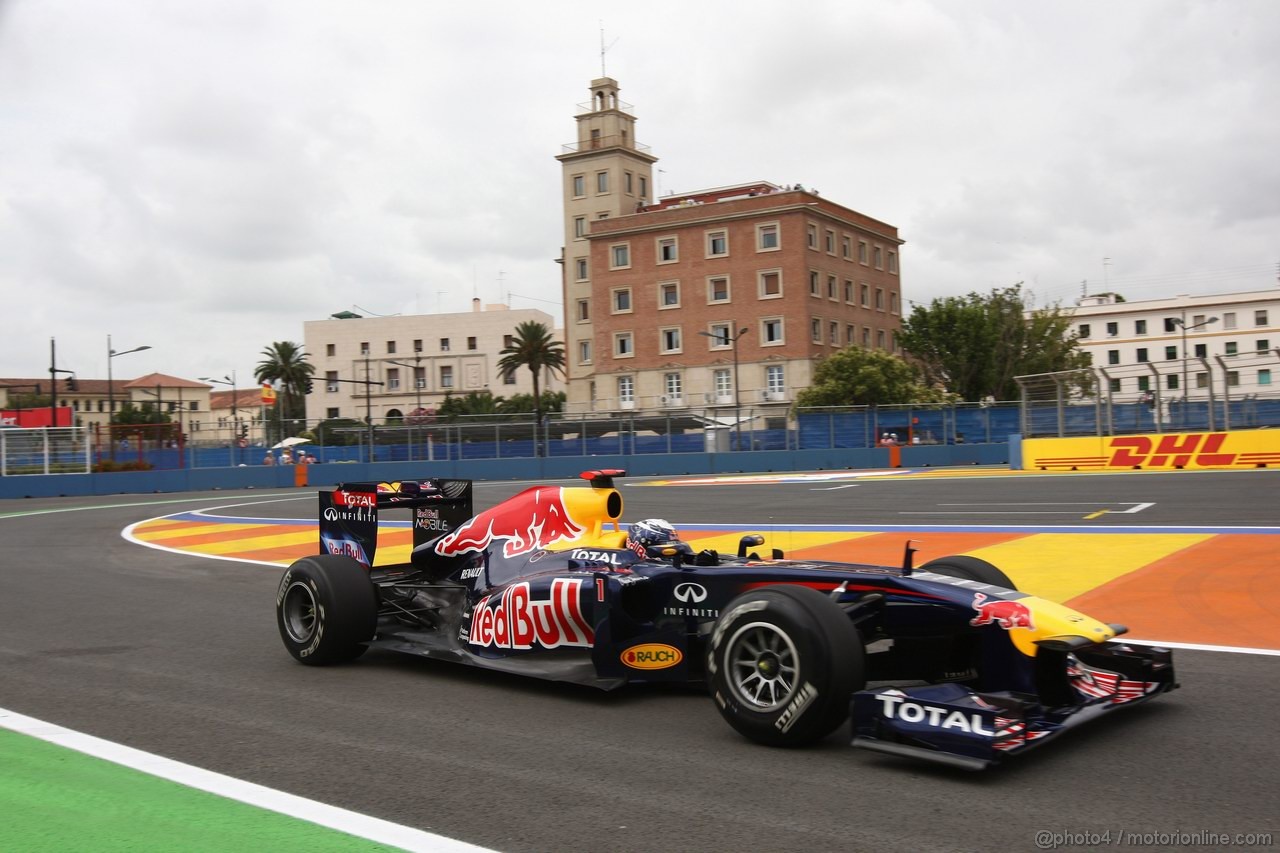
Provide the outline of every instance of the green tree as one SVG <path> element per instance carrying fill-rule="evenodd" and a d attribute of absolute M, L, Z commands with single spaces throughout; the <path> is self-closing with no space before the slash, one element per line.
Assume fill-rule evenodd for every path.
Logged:
<path fill-rule="evenodd" d="M 539 409 L 532 394 L 515 394 L 501 403 L 500 410 L 509 414 L 521 414 L 534 412 Z M 542 391 L 540 411 L 545 414 L 555 414 L 563 412 L 566 400 L 565 392 Z"/>
<path fill-rule="evenodd" d="M 309 392 L 315 367 L 308 362 L 308 354 L 304 352 L 301 345 L 291 342 L 276 342 L 262 352 L 263 359 L 255 369 L 255 377 L 259 383 L 274 383 L 281 389 L 281 399 L 277 404 L 280 408 L 278 417 L 282 420 L 305 418 L 305 396 Z"/>
<path fill-rule="evenodd" d="M 439 420 L 453 422 L 470 416 L 503 414 L 504 399 L 493 395 L 489 390 L 471 391 L 465 395 L 456 397 L 449 392 L 436 411 L 436 416 Z"/>
<path fill-rule="evenodd" d="M 367 430 L 367 425 L 361 421 L 349 418 L 336 418 L 321 421 L 314 430 L 304 433 L 304 437 L 310 437 L 318 443 L 329 446 L 343 446 L 359 444 Z"/>
<path fill-rule="evenodd" d="M 899 340 L 906 351 L 921 363 L 927 382 L 940 384 L 963 400 L 976 401 L 989 395 L 999 399 L 1016 399 L 1020 395 L 1014 376 L 1080 369 L 1089 365 L 1089 357 L 1079 350 L 1075 335 L 1070 331 L 1072 319 L 1057 306 L 1026 312 L 1026 297 L 1019 284 L 994 290 L 989 294 L 970 293 L 966 296 L 936 299 L 927 306 L 916 305 L 905 321 Z"/>
<path fill-rule="evenodd" d="M 840 351 L 822 361 L 815 372 L 813 384 L 799 393 L 795 404 L 797 408 L 830 406 L 875 405 L 921 402 L 944 402 L 946 397 L 944 393 L 926 385 L 919 367 L 897 356 L 881 351 L 850 347 Z"/>
<path fill-rule="evenodd" d="M 505 373 L 513 373 L 522 367 L 527 367 L 532 374 L 535 420 L 541 426 L 542 418 L 542 401 L 540 381 L 544 371 L 563 375 L 565 371 L 565 356 L 562 342 L 553 338 L 551 329 L 544 324 L 533 321 L 526 321 L 517 325 L 511 345 L 501 350 L 498 368 Z M 535 454 L 540 455 L 541 451 L 535 446 Z"/>

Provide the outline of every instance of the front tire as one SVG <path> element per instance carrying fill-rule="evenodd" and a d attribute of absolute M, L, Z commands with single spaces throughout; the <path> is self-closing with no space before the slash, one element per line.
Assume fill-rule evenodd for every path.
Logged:
<path fill-rule="evenodd" d="M 994 565 L 979 558 L 963 555 L 955 555 L 936 559 L 924 564 L 920 569 L 951 577 L 975 581 L 1010 590 L 1018 590 L 1013 581 L 1001 570 Z"/>
<path fill-rule="evenodd" d="M 276 600 L 277 624 L 286 649 L 300 662 L 310 665 L 325 665 L 353 660 L 367 651 L 365 644 L 375 633 L 378 607 L 376 591 L 364 566 L 351 558 L 339 555 L 318 555 L 300 559 L 292 564 L 281 579 Z"/>
<path fill-rule="evenodd" d="M 825 737 L 847 720 L 852 693 L 865 685 L 865 658 L 860 636 L 843 610 L 827 596 L 806 586 L 778 584 L 742 594 L 728 604 L 717 621 L 708 650 L 707 668 L 711 693 L 723 717 L 736 730 L 753 741 L 772 746 L 800 746 Z"/>

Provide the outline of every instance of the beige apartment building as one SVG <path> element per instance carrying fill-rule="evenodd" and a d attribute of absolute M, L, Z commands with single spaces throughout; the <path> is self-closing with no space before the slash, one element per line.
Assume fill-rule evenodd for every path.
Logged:
<path fill-rule="evenodd" d="M 592 99 L 577 116 L 579 138 L 558 155 L 563 174 L 564 244 L 562 260 L 569 412 L 730 407 L 789 407 L 798 391 L 809 385 L 819 360 L 848 346 L 897 351 L 901 325 L 900 240 L 895 227 L 823 198 L 815 190 L 756 182 L 649 199 L 654 156 L 635 140 L 634 118 L 618 97 L 617 81 L 604 77 L 591 82 Z"/>
<path fill-rule="evenodd" d="M 364 318 L 351 314 L 304 323 L 304 347 L 315 370 L 312 393 L 307 397 L 307 420 L 347 418 L 362 420 L 369 414 L 375 424 L 397 421 L 418 409 L 436 409 L 446 396 L 488 391 L 498 398 L 533 393 L 532 378 L 527 368 L 508 376 L 497 368 L 501 350 L 510 344 L 517 325 L 531 320 L 556 330 L 556 320 L 538 309 L 513 309 L 501 304 L 483 305 L 475 298 L 472 312 Z M 563 391 L 563 378 L 547 373 L 540 381 L 542 391 Z"/>

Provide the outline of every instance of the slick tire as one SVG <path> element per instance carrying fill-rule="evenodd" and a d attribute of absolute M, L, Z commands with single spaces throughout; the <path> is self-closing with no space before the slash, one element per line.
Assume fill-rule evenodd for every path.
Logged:
<path fill-rule="evenodd" d="M 364 643 L 373 638 L 376 628 L 378 604 L 376 591 L 364 566 L 349 557 L 338 555 L 319 555 L 300 559 L 291 565 L 280 580 L 276 600 L 277 623 L 284 645 L 297 660 L 307 665 L 328 665 L 353 660 L 367 651 Z"/>
<path fill-rule="evenodd" d="M 830 734 L 848 718 L 852 693 L 865 685 L 865 655 L 859 634 L 843 610 L 827 596 L 811 588 L 795 585 L 773 585 L 741 594 L 725 607 L 713 631 L 706 658 L 710 692 L 722 716 L 734 729 L 751 740 L 767 745 L 790 747 L 812 743 Z"/>
<path fill-rule="evenodd" d="M 963 555 L 956 555 L 936 559 L 922 565 L 920 569 L 952 577 L 975 581 L 1011 590 L 1017 589 L 1013 581 L 1001 570 L 994 565 L 982 559 Z"/>

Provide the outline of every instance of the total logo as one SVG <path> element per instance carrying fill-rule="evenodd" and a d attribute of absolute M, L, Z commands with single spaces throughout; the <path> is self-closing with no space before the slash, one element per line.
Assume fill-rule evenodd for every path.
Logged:
<path fill-rule="evenodd" d="M 708 590 L 700 584 L 693 582 L 683 582 L 676 585 L 673 591 L 673 596 L 679 604 L 666 606 L 663 611 L 665 615 L 704 618 L 717 618 L 720 610 L 713 608 L 704 608 L 695 606 L 706 601 L 708 597 Z"/>
<path fill-rule="evenodd" d="M 898 691 L 887 691 L 876 696 L 881 701 L 883 717 L 890 720 L 896 719 L 909 723 L 918 723 L 947 730 L 954 729 L 968 733 L 994 737 L 997 732 L 984 726 L 985 720 L 982 714 L 974 713 L 967 713 L 962 710 L 907 701 L 905 694 Z"/>
<path fill-rule="evenodd" d="M 673 667 L 681 663 L 683 655 L 680 650 L 670 645 L 654 643 L 647 643 L 634 646 L 627 649 L 620 655 L 621 662 L 627 667 L 640 670 L 659 670 Z"/>

